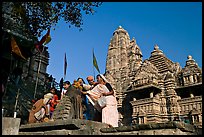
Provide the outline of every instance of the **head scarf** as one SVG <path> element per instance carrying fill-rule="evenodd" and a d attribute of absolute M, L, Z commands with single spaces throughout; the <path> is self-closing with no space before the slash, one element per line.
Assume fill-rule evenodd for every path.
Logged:
<path fill-rule="evenodd" d="M 109 82 L 105 77 L 104 75 L 100 74 L 101 78 L 107 83 L 109 83 Z"/>
<path fill-rule="evenodd" d="M 48 93 L 44 95 L 43 103 L 45 104 L 49 103 L 47 102 L 53 98 L 53 94 L 52 93 Z"/>

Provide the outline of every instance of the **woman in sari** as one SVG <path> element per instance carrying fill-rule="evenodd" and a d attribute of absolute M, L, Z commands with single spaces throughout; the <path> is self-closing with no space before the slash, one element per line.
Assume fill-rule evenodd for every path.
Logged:
<path fill-rule="evenodd" d="M 102 108 L 102 123 L 106 123 L 114 127 L 118 127 L 118 118 L 117 101 L 115 95 L 114 97 L 114 92 L 112 87 L 105 77 L 101 74 L 100 74 L 96 77 L 99 84 L 91 90 L 89 91 L 87 91 L 88 96 L 92 99 L 95 105 L 96 109 L 98 109 L 97 101 L 101 96 L 105 96 L 106 100 L 106 106 Z"/>

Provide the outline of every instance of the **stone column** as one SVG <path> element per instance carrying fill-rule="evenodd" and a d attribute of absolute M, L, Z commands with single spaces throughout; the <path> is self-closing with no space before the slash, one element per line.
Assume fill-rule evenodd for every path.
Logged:
<path fill-rule="evenodd" d="M 148 123 L 147 122 L 147 118 L 148 117 L 144 116 L 144 124 Z"/>
<path fill-rule="evenodd" d="M 194 75 L 194 82 L 197 83 L 197 75 Z"/>
<path fill-rule="evenodd" d="M 186 83 L 186 79 L 187 78 L 183 77 L 184 86 Z"/>
<path fill-rule="evenodd" d="M 192 122 L 194 125 L 195 122 L 194 115 L 190 116 L 192 117 Z"/>
<path fill-rule="evenodd" d="M 190 83 L 194 83 L 193 76 L 191 74 L 189 77 Z"/>
<path fill-rule="evenodd" d="M 150 98 L 153 98 L 153 92 L 150 92 Z"/>
<path fill-rule="evenodd" d="M 2 120 L 2 135 L 18 135 L 19 132 L 20 122 L 21 119 L 19 118 L 5 117 L 3 117 Z"/>
<path fill-rule="evenodd" d="M 199 122 L 202 123 L 202 117 L 203 116 L 199 115 L 198 114 Z"/>
<path fill-rule="evenodd" d="M 190 97 L 193 98 L 194 97 L 193 93 L 190 93 Z"/>

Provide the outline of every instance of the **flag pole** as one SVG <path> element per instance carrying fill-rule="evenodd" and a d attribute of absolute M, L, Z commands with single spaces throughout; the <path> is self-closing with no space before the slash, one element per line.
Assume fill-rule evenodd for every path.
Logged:
<path fill-rule="evenodd" d="M 93 68 L 94 78 L 94 82 L 95 80 L 95 73 L 94 66 L 93 64 Z"/>
<path fill-rule="evenodd" d="M 15 104 L 14 109 L 14 118 L 16 118 L 17 113 L 16 109 L 17 111 L 17 107 L 19 95 L 20 88 L 18 88 L 18 92 L 17 92 Z"/>
<path fill-rule="evenodd" d="M 37 76 L 36 81 L 34 93 L 34 100 L 35 98 L 37 89 L 39 76 L 40 69 L 42 60 L 41 58 L 42 56 L 43 51 L 44 53 L 44 47 L 46 46 L 43 46 L 43 48 L 42 52 L 40 52 L 39 56 L 40 54 L 40 60 L 38 66 Z"/>
<path fill-rule="evenodd" d="M 66 52 L 65 51 L 64 62 L 64 81 L 66 77 L 67 64 Z"/>
<path fill-rule="evenodd" d="M 92 50 L 92 60 L 93 68 L 94 80 L 95 82 L 95 73 L 93 59 L 94 61 L 94 55 L 93 57 L 94 51 L 94 47 Z"/>

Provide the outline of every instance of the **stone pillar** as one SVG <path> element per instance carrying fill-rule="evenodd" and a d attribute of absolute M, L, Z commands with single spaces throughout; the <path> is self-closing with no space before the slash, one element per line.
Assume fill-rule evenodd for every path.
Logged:
<path fill-rule="evenodd" d="M 2 135 L 18 135 L 19 132 L 20 122 L 21 119 L 19 118 L 5 117 L 3 117 L 2 120 Z"/>
<path fill-rule="evenodd" d="M 184 86 L 186 83 L 186 79 L 187 78 L 183 77 Z"/>
<path fill-rule="evenodd" d="M 193 98 L 194 97 L 193 93 L 190 93 L 190 97 Z"/>
<path fill-rule="evenodd" d="M 144 116 L 144 124 L 148 123 L 147 122 L 147 118 L 148 117 Z"/>
<path fill-rule="evenodd" d="M 153 92 L 150 92 L 150 98 L 153 98 Z"/>
<path fill-rule="evenodd" d="M 194 125 L 195 122 L 194 115 L 190 116 L 192 117 L 192 122 Z"/>
<path fill-rule="evenodd" d="M 191 75 L 190 74 L 189 79 L 190 83 L 194 83 L 193 76 Z"/>
<path fill-rule="evenodd" d="M 197 83 L 197 75 L 194 75 L 194 82 Z"/>
<path fill-rule="evenodd" d="M 202 123 L 202 117 L 203 116 L 199 115 L 198 114 L 199 122 Z"/>

